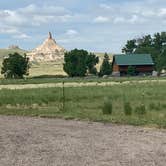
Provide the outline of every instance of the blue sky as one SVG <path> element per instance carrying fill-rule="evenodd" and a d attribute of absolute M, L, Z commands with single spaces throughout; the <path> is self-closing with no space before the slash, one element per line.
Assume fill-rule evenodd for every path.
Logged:
<path fill-rule="evenodd" d="M 146 34 L 152 34 L 156 32 L 166 31 L 166 0 L 49 0 L 45 1 L 41 0 L 13 0 L 11 1 L 0 1 L 0 47 L 5 48 L 13 44 L 18 45 L 22 48 L 28 50 L 32 49 L 39 45 L 46 38 L 49 31 L 51 31 L 58 44 L 59 44 L 68 50 L 75 48 L 79 48 L 97 52 L 103 52 L 120 53 L 122 48 L 128 39 L 140 37 Z"/>

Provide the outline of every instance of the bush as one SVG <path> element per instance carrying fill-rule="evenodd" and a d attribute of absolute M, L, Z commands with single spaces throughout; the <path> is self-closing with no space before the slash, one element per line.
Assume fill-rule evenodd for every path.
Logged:
<path fill-rule="evenodd" d="M 112 114 L 112 102 L 108 100 L 107 99 L 104 103 L 102 110 L 103 114 Z"/>
<path fill-rule="evenodd" d="M 142 105 L 136 107 L 135 110 L 135 111 L 138 115 L 142 115 L 146 114 L 146 108 L 144 104 L 140 104 Z"/>
<path fill-rule="evenodd" d="M 127 114 L 127 116 L 132 114 L 132 108 L 129 102 L 125 103 L 124 104 L 124 112 L 126 116 Z"/>
<path fill-rule="evenodd" d="M 157 111 L 161 109 L 161 107 L 160 103 L 156 104 L 154 103 L 150 103 L 149 105 L 149 109 L 152 110 L 153 110 Z"/>
<path fill-rule="evenodd" d="M 130 76 L 135 76 L 136 74 L 136 68 L 133 66 L 129 66 L 127 70 L 127 75 Z"/>

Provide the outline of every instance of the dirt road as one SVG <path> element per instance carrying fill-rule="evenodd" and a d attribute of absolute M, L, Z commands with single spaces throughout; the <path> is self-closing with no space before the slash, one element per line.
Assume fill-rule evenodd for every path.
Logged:
<path fill-rule="evenodd" d="M 166 83 L 166 80 L 142 80 L 138 81 L 139 80 L 135 81 L 131 81 L 117 82 L 69 82 L 65 83 L 65 87 L 78 87 L 95 86 L 108 86 L 119 85 L 130 84 L 141 83 L 139 84 L 144 83 Z M 28 89 L 41 88 L 62 87 L 62 83 L 45 83 L 41 84 L 20 84 L 16 85 L 18 84 L 4 85 L 0 85 L 0 90 L 3 89 Z"/>
<path fill-rule="evenodd" d="M 124 126 L 120 126 L 109 124 L 93 123 L 73 121 L 69 121 L 54 119 L 28 118 L 24 117 L 12 117 L 0 116 L 0 166 L 166 166 L 166 130 L 146 129 L 140 127 Z"/>

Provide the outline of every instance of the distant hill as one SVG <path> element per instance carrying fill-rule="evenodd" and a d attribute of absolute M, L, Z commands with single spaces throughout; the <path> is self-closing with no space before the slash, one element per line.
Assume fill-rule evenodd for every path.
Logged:
<path fill-rule="evenodd" d="M 28 51 L 18 48 L 10 48 L 6 49 L 0 49 L 0 59 L 1 59 L 11 53 L 15 53 L 16 52 L 20 54 L 23 54 L 28 52 Z"/>

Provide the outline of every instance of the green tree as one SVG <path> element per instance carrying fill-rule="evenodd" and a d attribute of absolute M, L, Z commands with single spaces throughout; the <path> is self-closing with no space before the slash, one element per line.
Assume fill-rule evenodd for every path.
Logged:
<path fill-rule="evenodd" d="M 164 68 L 166 71 L 166 49 L 164 49 L 162 53 L 157 57 L 158 59 L 157 58 L 156 66 L 158 73 L 162 73 L 161 72 Z"/>
<path fill-rule="evenodd" d="M 134 66 L 129 66 L 127 70 L 127 75 L 131 76 L 135 76 L 136 74 L 136 70 Z"/>
<path fill-rule="evenodd" d="M 128 40 L 126 45 L 125 46 L 122 50 L 122 52 L 128 54 L 129 53 L 133 53 L 136 47 L 137 47 L 136 44 L 136 40 L 134 39 L 132 40 Z"/>
<path fill-rule="evenodd" d="M 100 68 L 99 76 L 110 75 L 112 72 L 112 65 L 109 60 L 110 60 L 108 55 L 109 54 L 105 53 L 104 58 L 102 64 Z"/>
<path fill-rule="evenodd" d="M 96 74 L 97 70 L 96 70 L 95 66 L 99 61 L 98 57 L 96 57 L 96 55 L 89 53 L 85 50 L 81 50 L 75 49 L 65 53 L 63 68 L 66 73 L 71 77 L 82 77 L 89 73 L 92 74 Z"/>
<path fill-rule="evenodd" d="M 9 54 L 9 56 L 5 58 L 4 59 L 2 65 L 1 74 L 4 74 L 4 77 L 7 78 L 20 79 L 24 77 L 24 75 L 28 75 L 29 74 L 28 70 L 29 72 L 29 60 L 24 53 L 24 56 L 21 55 L 17 53 L 12 53 L 14 54 Z"/>
<path fill-rule="evenodd" d="M 122 50 L 122 52 L 126 53 L 141 54 L 151 54 L 152 56 L 152 58 L 155 64 L 155 68 L 159 73 L 163 70 L 161 69 L 165 69 L 166 55 L 166 32 L 160 32 L 162 33 L 157 33 L 152 36 L 151 35 L 147 35 L 142 37 L 138 39 L 129 40 L 125 46 Z"/>
<path fill-rule="evenodd" d="M 95 65 L 99 63 L 99 58 L 94 54 L 90 53 L 90 55 L 89 53 L 86 59 L 86 62 L 88 70 L 89 75 L 90 74 L 92 74 L 96 75 L 97 74 L 97 70 L 95 66 L 97 66 Z"/>

